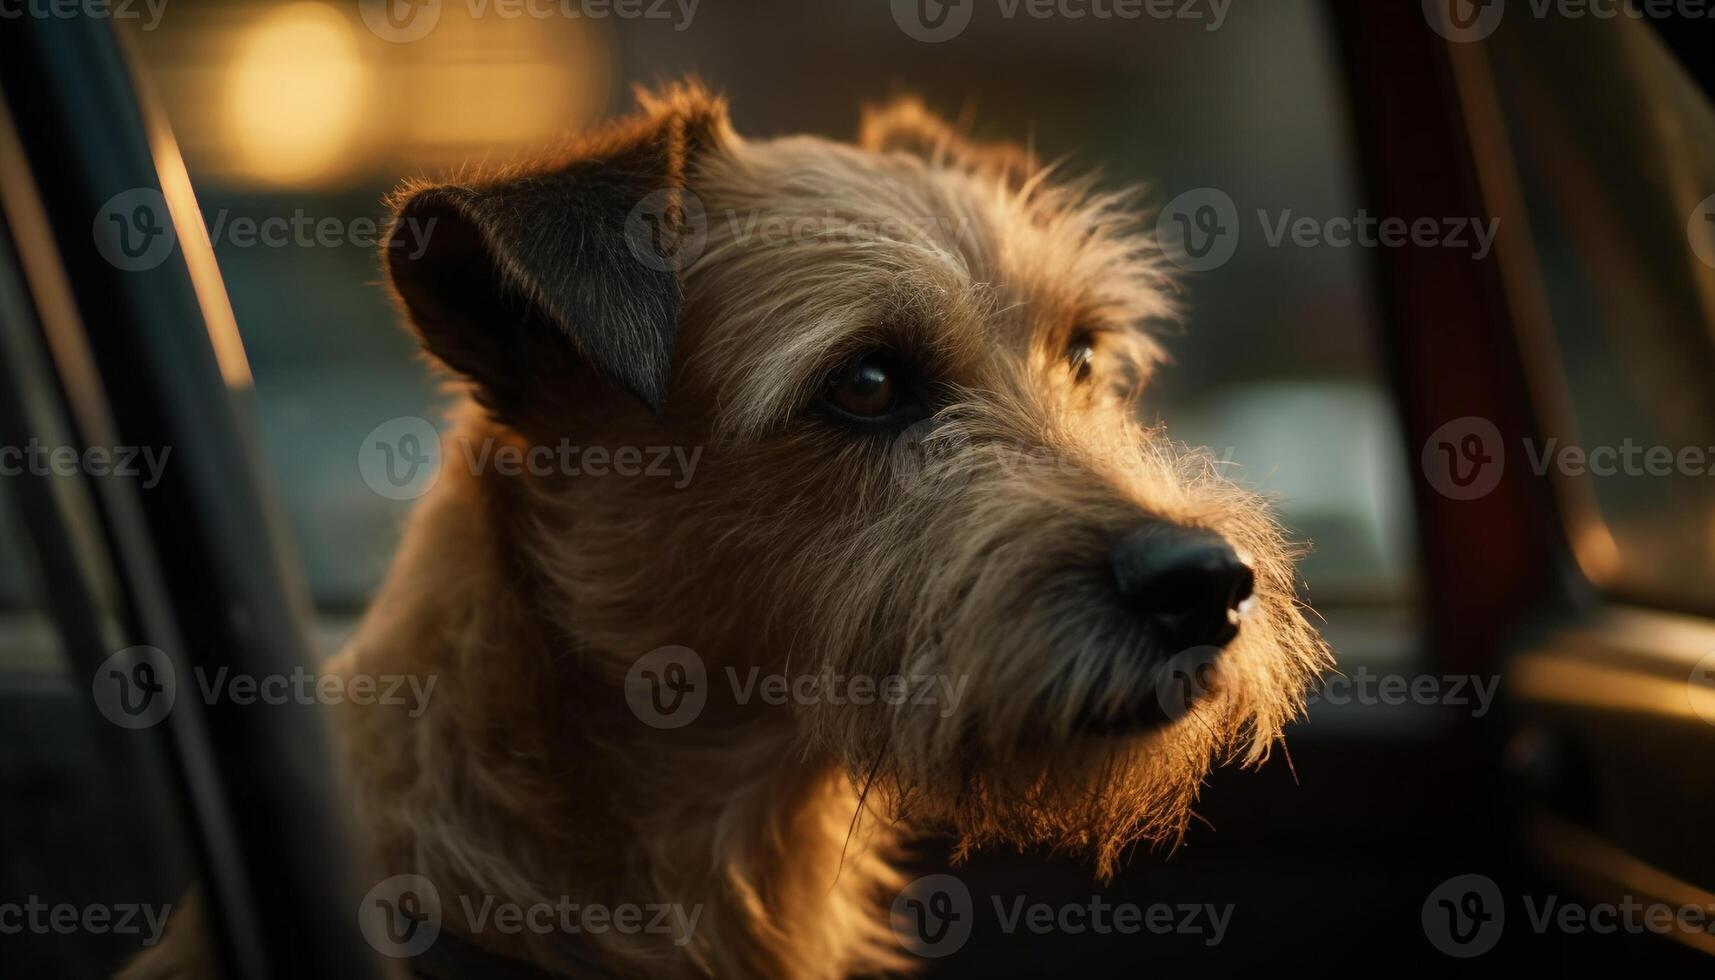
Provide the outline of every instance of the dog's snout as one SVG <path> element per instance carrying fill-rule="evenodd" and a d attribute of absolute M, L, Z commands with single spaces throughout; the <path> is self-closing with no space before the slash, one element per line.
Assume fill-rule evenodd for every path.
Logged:
<path fill-rule="evenodd" d="M 1110 547 L 1110 561 L 1119 594 L 1128 607 L 1147 619 L 1174 652 L 1198 646 L 1224 646 L 1237 635 L 1241 607 L 1253 596 L 1254 572 L 1222 536 L 1210 530 L 1153 522 L 1115 540 Z"/>

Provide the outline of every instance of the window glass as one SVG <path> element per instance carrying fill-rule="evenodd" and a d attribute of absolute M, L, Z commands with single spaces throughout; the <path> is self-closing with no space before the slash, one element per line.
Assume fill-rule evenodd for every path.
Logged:
<path fill-rule="evenodd" d="M 0 840 L 28 842 L 28 846 L 0 848 L 0 923 L 6 934 L 0 945 L 0 973 L 8 976 L 83 977 L 109 976 L 161 936 L 164 923 L 189 881 L 179 834 L 150 819 L 155 814 L 127 785 L 144 770 L 133 768 L 123 777 L 116 773 L 115 743 L 134 733 L 120 731 L 94 711 L 90 681 L 68 659 L 48 612 L 35 556 L 14 511 L 11 477 L 0 478 L 0 584 L 4 589 L 0 613 Z"/>
<path fill-rule="evenodd" d="M 38 556 L 77 553 L 93 577 L 102 558 L 102 535 L 91 512 L 73 504 L 113 467 L 113 456 L 87 456 L 62 435 L 69 429 L 56 411 L 55 390 L 7 236 L 0 233 L 0 381 L 6 388 L 8 414 L 15 403 L 28 417 L 28 438 L 0 442 L 0 840 L 23 844 L 0 849 L 0 976 L 108 977 L 162 937 L 165 921 L 182 897 L 192 876 L 185 822 L 173 798 L 175 784 L 163 757 L 164 729 L 123 723 L 99 678 L 105 660 L 124 649 L 121 600 L 104 590 L 78 636 L 92 649 L 75 649 L 58 627 L 49 599 L 68 600 L 80 583 L 47 580 Z M 26 523 L 22 503 L 28 491 L 46 491 L 67 521 L 75 521 L 76 544 L 58 538 L 54 520 Z M 5 429 L 11 433 L 19 420 L 8 417 Z"/>
<path fill-rule="evenodd" d="M 1715 605 L 1715 332 L 1715 109 L 1643 21 L 1552 18 L 1502 27 L 1485 45 L 1516 172 L 1517 195 L 1528 217 L 1532 281 L 1515 275 L 1508 287 L 1524 296 L 1524 347 L 1538 373 L 1533 392 L 1545 432 L 1540 444 L 1524 447 L 1518 461 L 1557 481 L 1580 563 L 1595 580 L 1628 596 L 1664 605 L 1706 608 Z"/>
<path fill-rule="evenodd" d="M 363 235 L 381 216 L 379 200 L 401 177 L 511 153 L 629 107 L 631 86 L 695 72 L 729 94 L 738 131 L 759 135 L 803 131 L 851 139 L 861 106 L 886 98 L 904 83 L 947 114 L 967 113 L 981 138 L 1028 140 L 1071 172 L 1099 171 L 1110 186 L 1140 186 L 1145 207 L 1221 200 L 1237 222 L 1214 262 L 1189 262 L 1181 286 L 1187 327 L 1164 338 L 1172 357 L 1145 408 L 1178 441 L 1210 446 L 1233 478 L 1276 496 L 1292 531 L 1313 543 L 1302 577 L 1343 657 L 1400 657 L 1416 584 L 1403 456 L 1379 370 L 1365 246 L 1345 235 L 1279 238 L 1280 223 L 1310 217 L 1322 228 L 1361 217 L 1333 39 L 1314 0 L 1196 8 L 1201 19 L 1146 17 L 1139 23 L 1002 13 L 979 4 L 957 43 L 924 43 L 883 4 L 810 4 L 789 0 L 696 7 L 694 31 L 656 18 L 477 17 L 466 4 L 442 4 L 432 29 L 410 39 L 386 36 L 404 28 L 366 23 L 356 4 L 216 4 L 187 0 L 156 28 L 135 37 L 184 149 L 252 363 L 262 437 L 323 611 L 358 610 L 379 581 L 410 503 L 365 484 L 356 461 L 365 434 L 400 417 L 436 419 L 435 395 L 378 282 L 379 261 Z M 330 229 L 327 237 L 291 231 L 271 244 L 239 232 L 281 217 Z"/>

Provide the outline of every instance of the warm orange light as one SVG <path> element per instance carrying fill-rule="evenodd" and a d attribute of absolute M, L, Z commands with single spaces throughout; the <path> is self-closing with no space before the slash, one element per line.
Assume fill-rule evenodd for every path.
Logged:
<path fill-rule="evenodd" d="M 587 20 L 559 17 L 543 19 L 478 16 L 473 5 L 446 3 L 434 31 L 411 44 L 372 44 L 384 59 L 392 108 L 391 141 L 428 168 L 456 165 L 493 154 L 499 158 L 580 130 L 603 111 L 607 100 L 611 59 L 605 35 Z"/>
<path fill-rule="evenodd" d="M 1572 545 L 1574 553 L 1580 567 L 1591 581 L 1600 584 L 1612 581 L 1621 568 L 1621 554 L 1618 546 L 1607 526 L 1598 520 L 1592 520 L 1575 529 L 1572 535 Z"/>
<path fill-rule="evenodd" d="M 351 158 L 368 98 L 368 77 L 350 19 L 323 3 L 301 2 L 270 11 L 245 35 L 230 69 L 226 111 L 241 169 L 265 181 L 283 184 L 315 183 L 336 176 L 354 162 Z"/>
<path fill-rule="evenodd" d="M 191 181 L 178 147 L 163 118 L 150 119 L 150 138 L 163 193 L 176 229 L 179 248 L 185 259 L 224 382 L 229 389 L 239 390 L 253 388 L 253 381 L 233 310 L 195 196 Z"/>
<path fill-rule="evenodd" d="M 201 180 L 232 186 L 328 187 L 390 184 L 401 174 L 438 173 L 465 163 L 507 159 L 583 129 L 607 109 L 614 68 L 612 27 L 602 21 L 559 14 L 565 7 L 538 5 L 548 16 L 507 16 L 505 4 L 440 3 L 431 30 L 409 41 L 388 40 L 366 23 L 356 3 L 319 0 L 284 4 L 236 0 L 218 17 L 188 20 L 172 31 L 136 32 L 132 38 L 167 107 L 190 169 Z"/>

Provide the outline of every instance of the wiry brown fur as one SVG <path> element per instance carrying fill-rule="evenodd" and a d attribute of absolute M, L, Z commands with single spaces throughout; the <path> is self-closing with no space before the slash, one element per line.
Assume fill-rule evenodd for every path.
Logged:
<path fill-rule="evenodd" d="M 1105 877 L 1128 845 L 1179 835 L 1211 762 L 1263 760 L 1328 655 L 1295 606 L 1291 553 L 1260 501 L 1223 480 L 1209 460 L 1136 423 L 1131 402 L 1160 357 L 1147 327 L 1174 312 L 1151 244 L 1136 233 L 1124 198 L 1052 181 L 1023 151 L 970 145 L 911 102 L 870 114 L 859 147 L 806 138 L 746 142 L 728 132 L 719 102 L 692 86 L 654 97 L 633 129 L 690 112 L 715 136 L 684 164 L 682 179 L 710 215 L 707 248 L 685 271 L 669 401 L 661 419 L 568 356 L 542 369 L 562 373 L 526 403 L 458 407 L 439 484 L 418 507 L 387 582 L 337 672 L 437 674 L 436 696 L 421 719 L 387 708 L 347 709 L 343 721 L 360 809 L 386 872 L 428 875 L 445 895 L 497 895 L 502 901 L 671 902 L 705 907 L 692 943 L 680 949 L 659 936 L 476 937 L 476 941 L 547 965 L 566 962 L 567 942 L 625 975 L 824 978 L 905 966 L 884 914 L 901 881 L 889 862 L 903 833 L 950 829 L 963 850 L 1000 842 L 1084 852 Z M 1258 603 L 1219 663 L 1217 689 L 1165 728 L 1143 736 L 1098 738 L 1078 732 L 1075 719 L 1154 688 L 1172 651 L 1142 657 L 1148 640 L 1109 600 L 1105 544 L 1149 517 L 1216 529 L 1254 562 Z M 907 354 L 940 384 L 945 398 L 922 438 L 928 467 L 902 477 L 898 442 L 841 433 L 805 411 L 823 377 L 846 357 L 878 345 Z M 704 446 L 695 478 L 476 475 L 463 465 L 465 444 L 553 442 L 563 436 L 582 446 Z M 737 704 L 726 668 L 792 675 L 936 674 L 969 681 L 956 705 Z M 689 727 L 665 731 L 639 722 L 621 691 L 637 657 L 663 645 L 690 646 L 709 667 L 709 705 Z M 788 245 L 747 238 L 747 221 L 813 218 Z M 1062 351 L 1081 332 L 1096 338 L 1093 380 L 1077 384 Z M 622 148 L 627 129 L 596 138 Z M 449 927 L 468 929 L 448 899 Z"/>

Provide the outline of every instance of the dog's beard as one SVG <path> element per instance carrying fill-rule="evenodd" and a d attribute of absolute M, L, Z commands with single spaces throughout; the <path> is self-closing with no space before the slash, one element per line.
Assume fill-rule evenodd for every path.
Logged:
<path fill-rule="evenodd" d="M 1080 854 L 1093 859 L 1099 877 L 1109 878 L 1129 847 L 1176 842 L 1186 830 L 1205 777 L 1218 762 L 1257 764 L 1266 759 L 1283 726 L 1301 711 L 1311 664 L 1320 663 L 1320 649 L 1307 629 L 1302 631 L 1306 646 L 1289 658 L 1261 639 L 1237 642 L 1187 691 L 1183 677 L 1158 668 L 1148 683 L 1168 685 L 1133 689 L 1162 703 L 1163 716 L 1144 730 L 1094 734 L 1069 721 L 1090 711 L 1088 694 L 1074 683 L 1060 686 L 1067 699 L 1054 705 L 1036 701 L 1029 711 L 985 711 L 980 706 L 991 692 L 1007 707 L 1033 704 L 1027 698 L 1007 697 L 1005 691 L 970 690 L 971 708 L 953 713 L 898 711 L 886 732 L 873 732 L 868 755 L 847 755 L 849 773 L 870 807 L 905 825 L 952 833 L 959 855 L 984 846 L 1006 844 Z M 847 746 L 862 745 L 861 736 L 847 730 Z"/>
<path fill-rule="evenodd" d="M 1162 650 L 1116 600 L 1089 558 L 1102 553 L 1107 529 L 1136 519 L 1135 505 L 1105 497 L 1099 480 L 1044 481 L 1016 470 L 986 475 L 981 464 L 958 499 L 925 501 L 926 529 L 920 536 L 880 527 L 878 539 L 942 542 L 938 556 L 896 554 L 866 544 L 869 559 L 888 558 L 890 608 L 872 609 L 870 618 L 896 627 L 853 630 L 851 635 L 900 637 L 897 648 L 856 651 L 846 662 L 868 665 L 857 669 L 942 680 L 939 691 L 960 694 L 953 702 L 823 710 L 801 719 L 815 744 L 844 761 L 867 806 L 919 828 L 952 831 L 962 852 L 998 842 L 1088 854 L 1105 878 L 1131 844 L 1173 842 L 1184 833 L 1204 778 L 1217 762 L 1263 762 L 1285 725 L 1299 713 L 1313 677 L 1329 665 L 1329 653 L 1297 609 L 1290 551 L 1258 501 L 1184 457 L 1157 454 L 1137 477 L 1163 517 L 1184 516 L 1222 531 L 1255 565 L 1256 596 L 1235 640 L 1224 649 Z M 861 590 L 844 596 L 848 623 L 863 615 Z"/>
<path fill-rule="evenodd" d="M 981 761 L 956 771 L 934 774 L 913 771 L 883 761 L 874 788 L 893 820 L 925 829 L 946 829 L 956 838 L 957 859 L 974 849 L 1001 843 L 1083 854 L 1094 859 L 1099 877 L 1109 878 L 1127 846 L 1176 838 L 1187 825 L 1199 786 L 1219 745 L 1214 729 L 1187 718 L 1170 730 L 1149 735 L 1072 744 L 1026 752 L 1004 762 Z"/>

